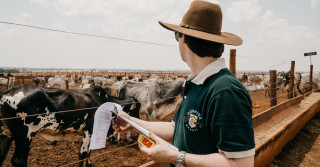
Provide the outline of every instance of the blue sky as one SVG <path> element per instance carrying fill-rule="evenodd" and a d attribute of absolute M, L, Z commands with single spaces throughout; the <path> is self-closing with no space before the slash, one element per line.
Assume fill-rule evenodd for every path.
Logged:
<path fill-rule="evenodd" d="M 223 24 L 222 31 L 237 34 L 244 40 L 244 44 L 236 47 L 226 45 L 224 56 L 227 66 L 229 59 L 229 49 L 237 49 L 237 70 L 261 70 L 266 71 L 271 70 L 288 71 L 292 60 L 296 61 L 296 70 L 301 71 L 309 70 L 310 58 L 303 56 L 303 52 L 316 51 L 320 54 L 320 5 L 320 0 L 240 0 L 236 1 L 224 0 L 219 2 L 223 12 Z M 178 24 L 192 1 L 188 0 L 179 1 L 168 0 L 43 0 L 0 0 L 0 21 L 32 25 L 47 28 L 83 33 L 120 38 L 159 43 L 168 45 L 179 46 L 174 39 L 173 32 L 166 30 L 158 24 L 158 20 L 170 23 Z M 13 67 L 75 68 L 140 69 L 167 70 L 180 69 L 187 70 L 188 66 L 182 61 L 177 47 L 169 47 L 128 42 L 58 33 L 10 25 L 0 24 L 0 53 L 1 57 L 0 66 Z M 320 55 L 312 57 L 312 61 L 315 71 L 320 71 Z"/>

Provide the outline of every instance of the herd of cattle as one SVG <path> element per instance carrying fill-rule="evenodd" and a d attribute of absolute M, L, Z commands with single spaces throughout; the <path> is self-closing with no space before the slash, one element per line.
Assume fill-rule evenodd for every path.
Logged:
<path fill-rule="evenodd" d="M 167 114 L 173 112 L 181 99 L 185 77 L 160 79 L 152 76 L 142 82 L 136 81 L 140 78 L 134 78 L 129 81 L 127 77 L 115 82 L 111 85 L 99 83 L 99 80 L 94 77 L 86 76 L 82 76 L 78 77 L 78 82 L 85 85 L 90 84 L 89 88 L 68 90 L 54 88 L 50 88 L 54 82 L 60 84 L 67 82 L 55 82 L 58 81 L 64 81 L 68 78 L 57 76 L 47 80 L 47 87 L 42 87 L 36 86 L 43 82 L 46 82 L 46 78 L 36 78 L 40 81 L 32 85 L 33 84 L 26 84 L 11 88 L 5 91 L 0 94 L 0 120 L 3 118 L 20 117 L 17 119 L 12 119 L 0 121 L 0 164 L 2 164 L 13 141 L 15 141 L 15 148 L 11 163 L 15 166 L 27 166 L 27 161 L 31 143 L 36 134 L 40 134 L 45 138 L 52 141 L 56 141 L 56 138 L 67 133 L 82 132 L 83 137 L 79 153 L 79 159 L 82 160 L 88 158 L 90 154 L 89 148 L 93 125 L 95 109 L 105 102 L 115 102 L 123 106 L 125 111 L 133 116 L 154 121 L 162 119 Z M 110 91 L 111 87 L 118 87 L 119 94 L 115 96 L 109 92 L 117 92 L 115 91 Z M 86 166 L 91 166 L 90 159 L 86 159 Z M 101 80 L 108 79 L 113 80 L 112 78 L 102 77 Z M 58 112 L 61 111 L 69 111 L 70 109 L 74 112 Z M 84 165 L 82 161 L 78 165 L 80 166 Z M 40 114 L 36 116 L 29 116 L 27 115 Z M 71 85 L 74 82 L 70 80 Z M 110 128 L 111 133 L 113 128 Z"/>
<path fill-rule="evenodd" d="M 242 83 L 247 90 L 247 91 L 252 92 L 261 91 L 265 91 L 265 96 L 270 96 L 270 76 L 268 75 L 253 75 L 249 76 L 245 73 L 240 73 L 242 74 L 237 74 L 236 76 Z M 303 73 L 295 72 L 294 75 L 294 86 L 293 93 L 296 97 L 298 91 L 301 94 L 303 94 L 309 91 L 310 91 L 311 86 L 313 90 L 320 88 L 320 72 L 314 72 L 313 75 L 313 79 L 312 84 L 309 83 L 309 73 Z M 282 72 L 277 75 L 276 80 L 276 86 L 277 90 L 282 91 L 286 90 L 289 95 L 289 92 L 290 72 Z"/>
<path fill-rule="evenodd" d="M 69 78 L 65 76 L 57 76 L 49 78 L 43 77 L 39 77 L 33 78 L 33 84 L 26 84 L 14 87 L 5 91 L 0 94 L 0 166 L 7 154 L 12 142 L 15 141 L 15 150 L 11 162 L 15 166 L 27 166 L 27 161 L 31 143 L 36 134 L 40 134 L 45 138 L 53 142 L 63 135 L 70 133 L 80 132 L 83 136 L 79 154 L 79 160 L 86 160 L 86 166 L 92 166 L 90 159 L 87 159 L 90 155 L 89 147 L 91 138 L 95 111 L 100 105 L 106 102 L 114 102 L 123 106 L 125 111 L 131 115 L 145 120 L 156 121 L 175 111 L 182 98 L 184 84 L 186 80 L 186 76 L 170 76 L 163 78 L 153 75 L 147 77 L 139 75 L 135 75 L 135 77 L 119 77 L 117 78 L 109 76 L 98 77 L 86 76 L 72 76 Z M 249 76 L 245 73 L 236 75 L 248 91 L 257 91 L 264 90 L 266 95 L 268 94 L 270 77 L 267 75 L 255 75 Z M 304 93 L 308 88 L 309 77 L 307 73 L 295 73 L 295 78 L 294 82 L 299 92 Z M 282 89 L 288 85 L 290 79 L 288 73 L 280 73 L 277 78 L 277 88 Z M 320 73 L 314 73 L 313 81 L 316 83 L 315 86 L 320 88 Z M 77 87 L 77 89 L 68 90 L 60 89 L 66 87 L 66 82 L 70 86 Z M 16 119 L 1 120 L 2 118 L 20 117 Z M 109 136 L 115 136 L 111 127 Z M 83 166 L 83 162 L 81 161 L 78 166 Z M 9 80 L 0 83 L 4 85 Z M 61 88 L 52 88 L 56 85 Z M 40 84 L 46 87 L 39 87 Z M 71 111 L 69 112 L 59 112 L 61 111 Z M 37 114 L 37 116 L 27 116 Z"/>

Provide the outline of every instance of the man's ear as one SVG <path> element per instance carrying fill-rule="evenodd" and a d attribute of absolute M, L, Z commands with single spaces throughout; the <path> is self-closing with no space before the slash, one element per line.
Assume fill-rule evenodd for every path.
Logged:
<path fill-rule="evenodd" d="M 185 37 L 184 33 L 182 36 L 183 43 L 186 43 Z"/>

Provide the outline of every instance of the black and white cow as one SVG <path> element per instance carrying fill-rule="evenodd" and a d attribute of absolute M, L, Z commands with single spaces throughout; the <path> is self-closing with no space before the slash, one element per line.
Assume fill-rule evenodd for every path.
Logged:
<path fill-rule="evenodd" d="M 50 78 L 47 77 L 36 77 L 32 79 L 33 83 L 37 86 L 40 86 L 38 85 L 43 83 L 46 84 L 48 83 L 48 79 Z"/>
<path fill-rule="evenodd" d="M 126 81 L 119 87 L 119 97 L 133 97 L 141 103 L 140 116 L 141 119 L 145 120 L 149 119 L 150 121 L 161 120 L 165 116 L 169 114 L 174 111 L 182 99 L 182 95 L 184 87 L 185 79 L 183 78 L 178 78 L 178 79 L 170 81 L 157 80 L 152 82 L 146 83 L 142 82 Z"/>
<path fill-rule="evenodd" d="M 83 137 L 80 149 L 79 156 L 80 160 L 87 158 L 90 156 L 89 146 L 91 138 L 95 111 L 98 108 L 93 108 L 91 107 L 97 107 L 106 102 L 115 102 L 119 104 L 124 104 L 124 110 L 128 111 L 132 104 L 138 102 L 133 98 L 122 99 L 120 98 L 107 96 L 105 90 L 97 86 L 82 90 L 64 90 L 52 88 L 40 88 L 34 85 L 23 85 L 21 86 L 12 88 L 0 94 L 0 118 L 20 117 L 22 118 L 0 121 L 0 165 L 1 165 L 13 140 L 15 141 L 15 150 L 11 161 L 14 166 L 27 166 L 27 161 L 31 143 L 36 134 L 49 131 L 54 133 L 83 132 Z M 80 109 L 84 109 L 85 108 L 92 108 L 92 109 L 88 109 L 62 113 L 51 113 L 53 112 Z M 35 116 L 31 117 L 24 117 L 33 114 L 42 114 L 47 113 L 46 115 Z M 90 160 L 86 160 L 86 166 L 92 166 Z M 78 166 L 83 166 L 83 162 L 81 161 Z M 135 110 L 138 112 L 139 108 Z"/>
<path fill-rule="evenodd" d="M 294 72 L 293 93 L 294 97 L 298 96 L 297 95 L 297 89 L 299 89 L 299 85 L 301 78 L 301 73 L 297 72 Z M 286 72 L 284 76 L 285 83 L 284 86 L 286 87 L 287 91 L 287 95 L 289 98 L 290 89 L 289 91 L 290 77 L 290 71 L 288 72 Z"/>

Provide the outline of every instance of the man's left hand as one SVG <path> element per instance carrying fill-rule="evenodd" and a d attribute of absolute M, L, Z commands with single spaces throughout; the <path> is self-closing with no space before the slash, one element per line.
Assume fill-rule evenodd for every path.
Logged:
<path fill-rule="evenodd" d="M 178 158 L 178 157 L 180 153 L 172 148 L 169 143 L 155 135 L 155 133 L 150 131 L 149 134 L 150 138 L 157 143 L 156 144 L 154 147 L 150 148 L 148 148 L 140 144 L 139 145 L 140 150 L 144 153 L 152 158 L 152 160 L 158 163 L 172 163 L 174 164 Z"/>

